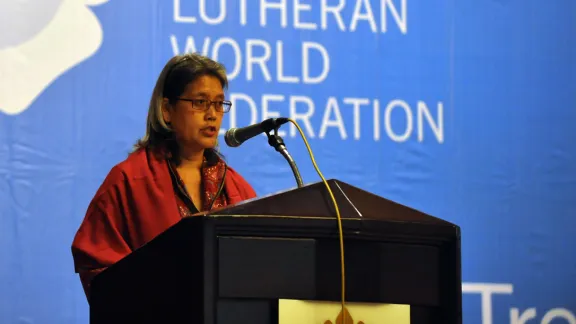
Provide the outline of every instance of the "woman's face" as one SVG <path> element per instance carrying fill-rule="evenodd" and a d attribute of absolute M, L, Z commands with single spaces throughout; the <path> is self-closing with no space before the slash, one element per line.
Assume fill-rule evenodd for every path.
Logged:
<path fill-rule="evenodd" d="M 216 111 L 216 103 L 212 104 L 206 109 L 206 103 L 212 101 L 220 101 L 225 100 L 222 86 L 219 79 L 210 75 L 206 75 L 200 77 L 188 84 L 183 93 L 179 96 L 179 100 L 173 105 L 169 104 L 166 98 L 163 107 L 163 116 L 165 121 L 168 122 L 175 133 L 177 141 L 182 148 L 188 151 L 197 151 L 215 147 L 217 143 L 217 139 L 223 116 L 223 111 Z M 194 100 L 193 102 L 185 100 Z"/>

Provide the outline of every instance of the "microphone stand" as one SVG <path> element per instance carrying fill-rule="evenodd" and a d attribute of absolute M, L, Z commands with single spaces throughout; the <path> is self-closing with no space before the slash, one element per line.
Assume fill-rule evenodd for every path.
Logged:
<path fill-rule="evenodd" d="M 287 149 L 282 138 L 278 134 L 279 125 L 278 127 L 274 128 L 274 134 L 272 135 L 268 132 L 266 132 L 268 138 L 268 142 L 270 146 L 274 147 L 276 151 L 280 152 L 285 159 L 286 159 L 289 164 L 291 168 L 297 183 L 298 187 L 299 188 L 303 187 L 303 182 L 300 174 L 295 162 L 290 154 Z"/>

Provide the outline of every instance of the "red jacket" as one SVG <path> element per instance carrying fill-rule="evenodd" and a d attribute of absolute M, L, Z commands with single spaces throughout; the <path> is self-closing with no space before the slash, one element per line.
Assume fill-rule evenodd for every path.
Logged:
<path fill-rule="evenodd" d="M 85 217 L 73 241 L 72 248 L 75 270 L 79 274 L 85 292 L 88 298 L 90 283 L 93 277 L 146 243 L 179 221 L 181 217 L 177 205 L 176 196 L 166 160 L 157 158 L 145 150 L 141 149 L 133 153 L 124 161 L 112 168 L 90 204 Z M 251 186 L 236 172 L 228 166 L 224 188 L 230 205 L 257 196 Z"/>

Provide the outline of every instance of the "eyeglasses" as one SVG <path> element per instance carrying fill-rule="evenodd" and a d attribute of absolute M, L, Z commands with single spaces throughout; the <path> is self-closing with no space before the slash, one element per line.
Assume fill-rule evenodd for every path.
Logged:
<path fill-rule="evenodd" d="M 195 99 L 177 98 L 178 100 L 191 102 L 193 110 L 201 111 L 205 111 L 209 110 L 211 105 L 214 104 L 215 110 L 219 112 L 227 113 L 230 109 L 232 105 L 231 101 L 219 100 L 213 101 L 205 99 Z"/>

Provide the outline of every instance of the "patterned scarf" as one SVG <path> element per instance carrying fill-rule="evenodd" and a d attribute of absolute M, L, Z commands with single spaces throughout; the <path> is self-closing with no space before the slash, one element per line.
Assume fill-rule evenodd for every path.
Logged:
<path fill-rule="evenodd" d="M 225 163 L 220 159 L 214 166 L 208 166 L 205 158 L 204 162 L 205 166 L 202 169 L 202 178 L 204 194 L 203 210 L 210 210 L 224 207 L 228 204 L 226 196 L 224 192 L 224 180 L 227 168 Z"/>
<path fill-rule="evenodd" d="M 215 165 L 209 165 L 204 157 L 204 164 L 201 171 L 202 175 L 202 188 L 203 192 L 202 196 L 203 200 L 202 211 L 207 211 L 220 208 L 227 206 L 228 203 L 226 195 L 224 191 L 224 181 L 227 168 L 226 164 L 220 159 Z M 181 216 L 184 217 L 190 216 L 195 213 L 190 209 L 193 207 L 186 203 L 179 192 L 176 192 L 178 206 Z M 187 193 L 187 191 L 184 182 L 173 165 L 169 162 L 169 167 L 173 175 L 175 175 L 177 179 L 177 185 Z M 187 200 L 191 203 L 192 201 L 189 197 Z M 174 189 L 178 191 L 178 187 Z"/>

